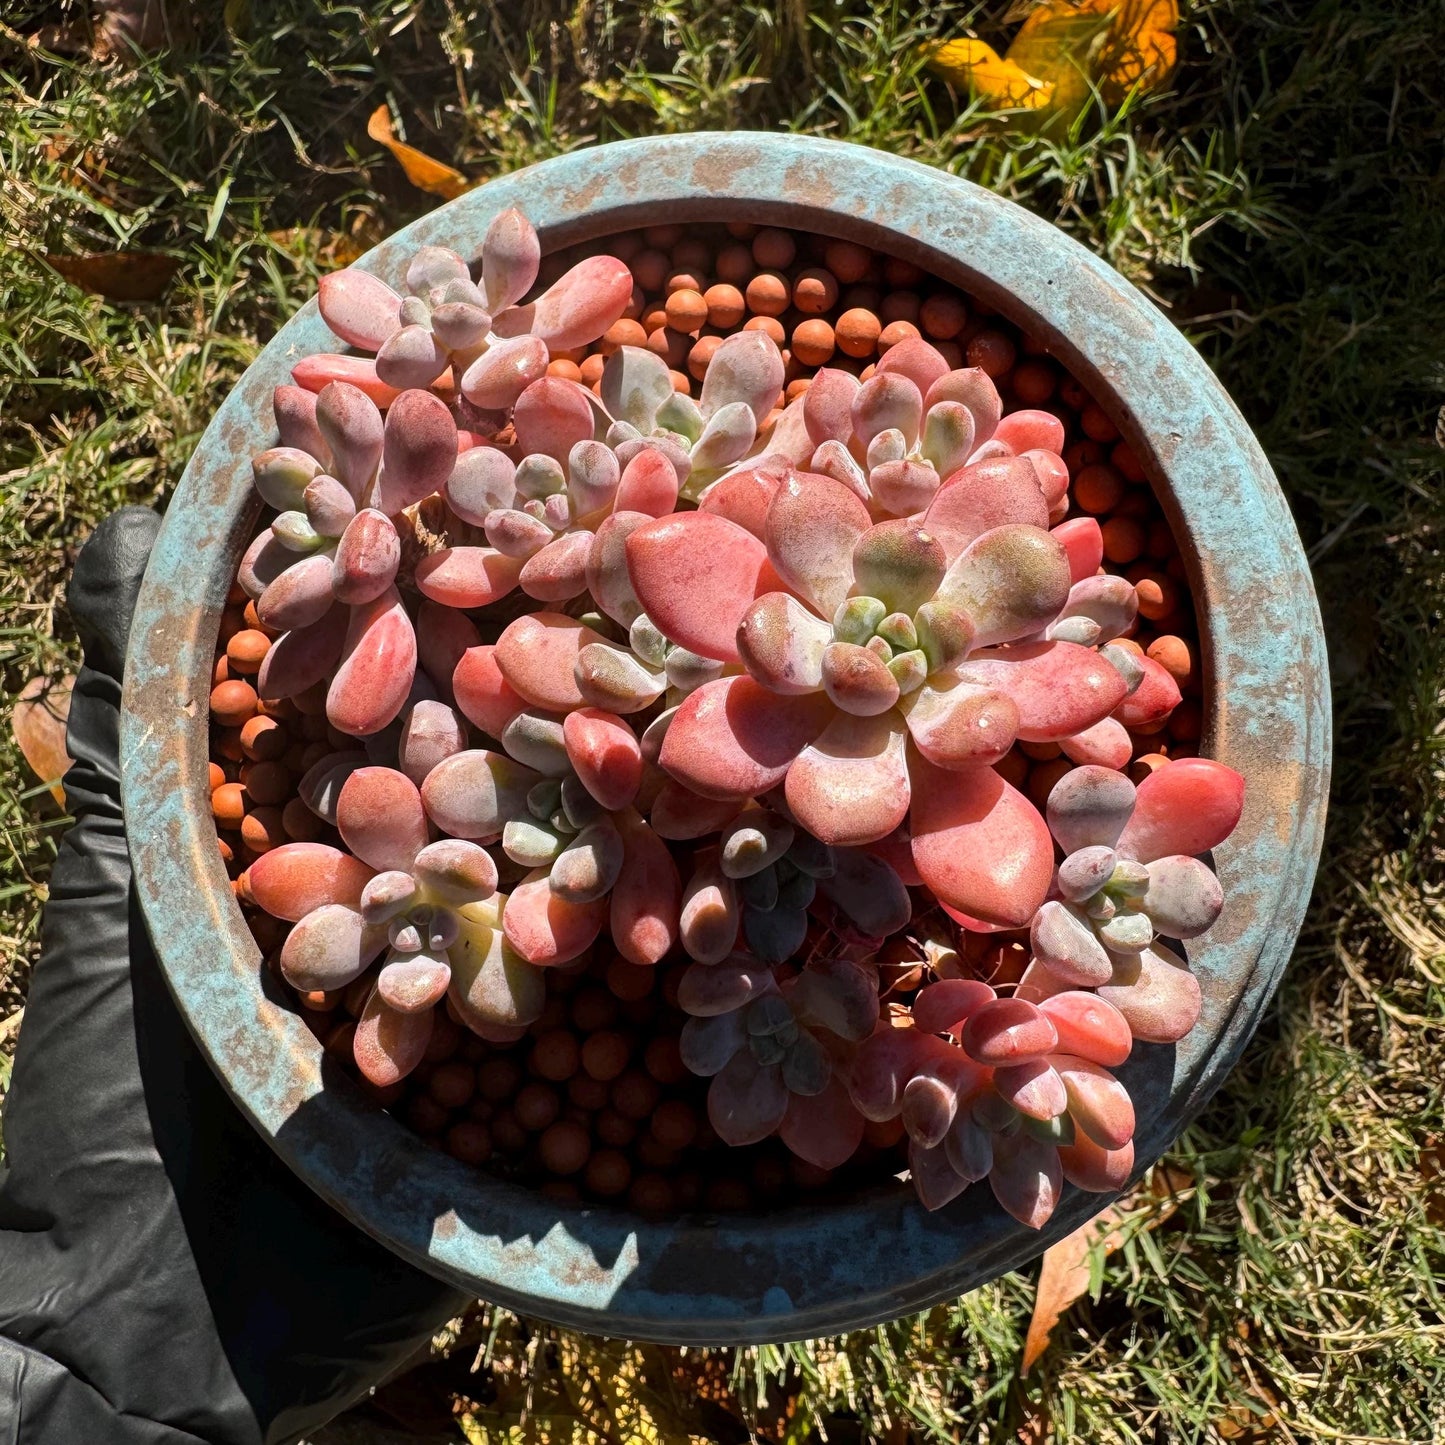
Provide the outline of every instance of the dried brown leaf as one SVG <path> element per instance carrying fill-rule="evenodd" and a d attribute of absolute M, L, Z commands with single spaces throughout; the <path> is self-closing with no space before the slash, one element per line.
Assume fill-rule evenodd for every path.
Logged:
<path fill-rule="evenodd" d="M 33 678 L 24 686 L 13 707 L 11 725 L 17 743 L 28 764 L 42 781 L 48 783 L 57 803 L 64 807 L 66 794 L 60 780 L 73 762 L 66 750 L 66 729 L 74 678 L 68 675 L 60 679 Z"/>
<path fill-rule="evenodd" d="M 1026 1375 L 1046 1350 L 1059 1319 L 1090 1288 L 1090 1253 L 1097 1243 L 1106 1257 L 1117 1249 L 1140 1219 L 1141 1205 L 1145 1212 L 1141 1226 L 1145 1231 L 1157 1228 L 1178 1209 L 1181 1191 L 1193 1181 L 1186 1175 L 1163 1168 L 1155 1170 L 1148 1187 L 1136 1190 L 1132 1196 L 1108 1207 L 1045 1251 L 1021 1364 L 1021 1375 Z"/>
<path fill-rule="evenodd" d="M 115 302 L 139 302 L 155 300 L 162 294 L 180 266 L 180 262 L 172 256 L 141 252 L 119 252 L 98 255 L 71 257 L 47 254 L 44 258 L 47 264 L 73 285 Z"/>
<path fill-rule="evenodd" d="M 471 189 L 474 184 L 460 172 L 396 138 L 388 108 L 383 104 L 373 112 L 368 121 L 367 134 L 374 141 L 386 147 L 401 165 L 408 179 L 420 189 L 450 200 Z"/>

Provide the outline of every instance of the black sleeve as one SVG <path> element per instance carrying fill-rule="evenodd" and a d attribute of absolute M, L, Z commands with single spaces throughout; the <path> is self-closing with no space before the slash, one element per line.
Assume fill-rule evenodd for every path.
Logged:
<path fill-rule="evenodd" d="M 222 1445 L 291 1441 L 344 1408 L 414 1352 L 466 1299 L 365 1237 L 291 1175 L 234 1108 L 193 1043 L 167 992 L 134 898 L 119 796 L 117 737 L 124 645 L 138 585 L 158 522 L 151 512 L 137 508 L 118 513 L 99 527 L 77 560 L 69 601 L 87 655 L 70 706 L 67 798 L 76 821 L 60 846 L 4 1117 L 6 1165 L 0 1176 L 0 1445 L 202 1441 Z"/>

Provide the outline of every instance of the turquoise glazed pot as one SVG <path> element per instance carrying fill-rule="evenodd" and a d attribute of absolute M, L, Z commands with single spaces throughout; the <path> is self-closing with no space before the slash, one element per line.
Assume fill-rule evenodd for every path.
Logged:
<path fill-rule="evenodd" d="M 301 355 L 338 349 L 312 300 L 268 345 L 215 416 L 177 489 L 147 573 L 129 648 L 123 725 L 124 799 L 137 886 L 160 959 L 183 1016 L 238 1106 L 295 1172 L 357 1225 L 425 1270 L 527 1315 L 610 1335 L 676 1343 L 723 1344 L 807 1337 L 860 1327 L 958 1295 L 1026 1261 L 1099 1210 L 1105 1199 L 1071 1190 L 1044 1231 L 1033 1233 L 1007 1217 L 980 1185 L 937 1214 L 925 1213 L 906 1184 L 892 1182 L 845 1199 L 754 1214 L 645 1220 L 620 1209 L 570 1205 L 459 1164 L 371 1105 L 328 1059 L 301 1019 L 263 994 L 261 959 L 228 884 L 209 811 L 207 705 L 213 651 L 226 592 L 259 513 L 248 460 L 274 441 L 270 394 Z M 1249 1040 L 1289 957 L 1309 899 L 1325 818 L 1330 742 L 1328 677 L 1316 599 L 1294 524 L 1269 465 L 1243 418 L 1190 344 L 1140 292 L 1052 225 L 976 186 L 906 160 L 841 143 L 785 135 L 711 134 L 618 143 L 565 156 L 488 183 L 427 215 L 358 263 L 398 286 L 406 255 L 428 242 L 476 255 L 489 221 L 508 206 L 524 210 L 550 251 L 651 222 L 748 220 L 847 238 L 910 261 L 976 295 L 1044 340 L 1106 408 L 1147 468 L 1186 557 L 1203 640 L 1206 718 L 1202 750 L 1246 776 L 1245 817 L 1215 858 L 1229 901 L 1217 926 L 1188 950 L 1205 997 L 1201 1023 L 1177 1047 L 1138 1049 L 1123 1074 L 1138 1105 L 1137 1168 L 1149 1166 L 1205 1105 Z"/>

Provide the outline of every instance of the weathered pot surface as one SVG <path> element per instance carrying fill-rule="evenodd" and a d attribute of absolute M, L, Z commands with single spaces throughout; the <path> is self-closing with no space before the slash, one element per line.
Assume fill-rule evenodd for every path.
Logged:
<path fill-rule="evenodd" d="M 901 1182 L 826 1206 L 649 1222 L 622 1210 L 561 1203 L 457 1163 L 372 1106 L 328 1059 L 301 1019 L 263 993 L 261 959 L 226 880 L 207 799 L 207 693 L 223 596 L 258 515 L 248 459 L 274 441 L 270 396 L 298 357 L 338 347 L 312 300 L 277 334 L 217 413 L 179 485 L 149 567 L 131 638 L 123 717 L 124 798 L 137 885 L 168 981 L 197 1040 L 238 1104 L 290 1167 L 359 1226 L 430 1272 L 532 1316 L 613 1335 L 686 1344 L 792 1339 L 859 1327 L 960 1294 L 1027 1260 L 1097 1211 L 1105 1199 L 1070 1189 L 1047 1228 L 1035 1234 L 1007 1217 L 981 1185 L 931 1216 Z M 1324 644 L 1307 564 L 1276 478 L 1239 412 L 1185 338 L 1131 284 L 1051 225 L 976 186 L 915 163 L 841 143 L 782 135 L 713 134 L 625 142 L 572 154 L 499 179 L 440 208 L 369 253 L 359 264 L 397 285 L 406 254 L 429 242 L 476 254 L 489 220 L 508 206 L 523 208 L 551 250 L 650 222 L 744 219 L 846 237 L 909 260 L 981 297 L 1040 336 L 1107 408 L 1150 472 L 1189 564 L 1205 649 L 1206 726 L 1202 749 L 1247 777 L 1245 817 L 1215 859 L 1229 900 L 1218 925 L 1188 949 L 1205 996 L 1201 1022 L 1180 1046 L 1139 1049 L 1123 1073 L 1139 1110 L 1135 1157 L 1142 1172 L 1197 1114 L 1245 1046 L 1286 965 L 1308 901 L 1323 830 L 1331 727 Z"/>

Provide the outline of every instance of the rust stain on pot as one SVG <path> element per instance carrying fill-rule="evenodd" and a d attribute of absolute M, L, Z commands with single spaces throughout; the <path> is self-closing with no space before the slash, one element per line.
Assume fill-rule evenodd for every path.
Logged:
<path fill-rule="evenodd" d="M 207 741 L 206 698 L 219 613 L 257 505 L 249 485 L 249 457 L 275 442 L 269 396 L 297 359 L 337 345 L 311 301 L 274 338 L 216 414 L 178 487 L 153 554 L 132 630 L 122 721 L 123 792 L 138 890 L 162 966 L 189 1026 L 237 1104 L 291 1168 L 362 1229 L 437 1276 L 537 1317 L 617 1336 L 690 1344 L 727 1344 L 837 1333 L 954 1297 L 1023 1263 L 1094 1214 L 1104 1200 L 1070 1191 L 1048 1226 L 1036 1235 L 1013 1222 L 976 1190 L 930 1216 L 897 1184 L 818 1208 L 653 1222 L 617 1209 L 570 1206 L 454 1163 L 374 1107 L 333 1068 L 303 1020 L 264 997 L 258 954 L 226 882 L 204 786 Z M 1303 915 L 1321 842 L 1329 765 L 1330 714 L 1324 645 L 1308 571 L 1288 510 L 1255 439 L 1203 361 L 1157 309 L 1107 266 L 1041 220 L 960 179 L 860 147 L 786 135 L 734 134 L 629 141 L 575 153 L 491 182 L 436 210 L 362 259 L 367 270 L 397 278 L 406 250 L 427 241 L 473 253 L 490 217 L 513 205 L 526 210 L 551 250 L 580 231 L 601 236 L 650 216 L 716 220 L 768 215 L 926 260 L 1053 344 L 1086 385 L 1107 389 L 1106 406 L 1152 467 L 1170 523 L 1199 551 L 1193 567 L 1204 648 L 1206 739 L 1247 778 L 1246 817 L 1217 857 L 1230 894 L 1226 916 L 1191 954 L 1211 1004 L 1207 1023 L 1175 1048 L 1171 1076 L 1135 1137 L 1137 1169 L 1147 1168 L 1197 1113 L 1237 1058 L 1282 973 Z"/>

